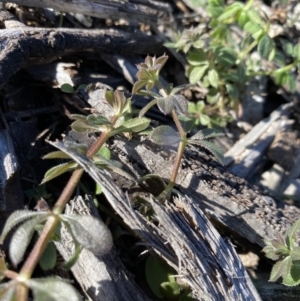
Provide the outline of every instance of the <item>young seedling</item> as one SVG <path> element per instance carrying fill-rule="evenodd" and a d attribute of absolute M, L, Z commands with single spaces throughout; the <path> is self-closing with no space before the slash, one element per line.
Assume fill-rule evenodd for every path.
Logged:
<path fill-rule="evenodd" d="M 185 97 L 177 93 L 190 85 L 179 86 L 174 88 L 171 84 L 164 88 L 159 79 L 159 73 L 168 58 L 165 54 L 159 58 L 147 56 L 144 62 L 137 66 L 139 70 L 137 74 L 138 81 L 133 85 L 133 93 L 136 93 L 153 97 L 154 99 L 141 110 L 139 116 L 142 117 L 152 106 L 157 105 L 160 111 L 166 115 L 170 113 L 178 131 L 169 126 L 163 125 L 156 128 L 150 133 L 150 140 L 159 145 L 174 146 L 178 146 L 177 154 L 170 179 L 168 184 L 164 191 L 157 198 L 162 201 L 169 197 L 174 187 L 180 166 L 185 147 L 189 144 L 199 145 L 209 150 L 222 163 L 224 159 L 219 148 L 214 144 L 206 140 L 219 136 L 223 136 L 223 133 L 214 129 L 209 129 L 198 132 L 190 138 L 187 137 L 188 132 L 192 129 L 194 121 L 188 115 L 188 102 Z M 159 90 L 159 94 L 150 90 L 155 87 Z"/>

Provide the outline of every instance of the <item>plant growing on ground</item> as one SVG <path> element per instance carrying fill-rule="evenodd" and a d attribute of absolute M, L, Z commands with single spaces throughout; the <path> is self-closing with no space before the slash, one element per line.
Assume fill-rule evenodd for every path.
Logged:
<path fill-rule="evenodd" d="M 267 258 L 277 261 L 274 265 L 272 269 L 269 281 L 275 281 L 282 277 L 282 283 L 287 286 L 294 286 L 300 284 L 300 249 L 299 238 L 298 233 L 300 229 L 300 220 L 297 220 L 292 226 L 286 233 L 284 237 L 278 233 L 275 239 L 265 239 L 264 241 L 266 245 L 263 250 L 265 253 Z"/>
<path fill-rule="evenodd" d="M 285 50 L 289 47 L 289 52 L 285 54 L 293 58 L 293 62 L 286 66 L 284 54 L 279 50 L 269 34 L 270 28 L 270 21 L 263 11 L 253 6 L 254 0 L 249 0 L 246 4 L 238 1 L 226 4 L 224 0 L 207 0 L 206 9 L 210 16 L 208 28 L 202 26 L 185 30 L 179 35 L 175 43 L 166 43 L 167 46 L 175 48 L 179 51 L 183 51 L 187 56 L 189 81 L 193 84 L 197 84 L 206 89 L 206 101 L 199 103 L 195 106 L 190 105 L 190 113 L 203 125 L 211 127 L 216 126 L 224 126 L 230 120 L 228 109 L 237 109 L 244 93 L 247 82 L 252 78 L 258 75 L 272 76 L 278 85 L 287 85 L 290 91 L 295 91 L 295 76 L 290 71 L 299 66 L 300 58 L 299 45 L 294 46 L 284 40 L 280 40 Z M 256 49 L 258 55 L 257 59 L 251 55 Z M 261 64 L 265 60 L 269 60 L 269 64 Z"/>
<path fill-rule="evenodd" d="M 28 291 L 31 289 L 36 300 L 80 300 L 79 295 L 69 283 L 55 278 L 31 279 L 34 270 L 38 262 L 45 269 L 51 268 L 55 263 L 56 256 L 53 251 L 52 241 L 58 239 L 61 225 L 65 226 L 71 235 L 75 246 L 74 256 L 64 265 L 69 268 L 74 262 L 83 247 L 98 255 L 104 254 L 111 248 L 112 242 L 111 234 L 103 223 L 91 216 L 84 216 L 63 214 L 64 209 L 78 183 L 83 173 L 83 169 L 72 158 L 68 153 L 75 153 L 90 160 L 96 167 L 119 173 L 135 182 L 133 177 L 122 170 L 119 163 L 109 159 L 103 147 L 105 142 L 112 136 L 122 134 L 130 138 L 130 133 L 136 133 L 145 130 L 151 121 L 143 116 L 155 103 L 164 114 L 171 114 L 177 128 L 178 132 L 172 128 L 164 125 L 156 128 L 150 133 L 150 139 L 155 143 L 161 145 L 178 145 L 177 156 L 169 183 L 159 198 L 163 201 L 170 196 L 174 186 L 180 165 L 184 150 L 187 144 L 192 144 L 204 147 L 214 154 L 219 161 L 223 161 L 222 155 L 219 149 L 207 139 L 223 135 L 220 131 L 209 129 L 203 130 L 188 138 L 187 134 L 192 127 L 193 123 L 192 119 L 187 116 L 188 101 L 181 95 L 176 94 L 186 86 L 174 88 L 170 85 L 166 87 L 162 86 L 159 80 L 159 73 L 168 57 L 164 56 L 157 58 L 148 56 L 138 67 L 138 79 L 133 88 L 133 93 L 140 93 L 154 98 L 140 113 L 139 117 L 135 118 L 132 116 L 131 99 L 126 99 L 123 92 L 117 91 L 107 91 L 103 105 L 104 111 L 86 116 L 75 114 L 70 116 L 74 121 L 71 125 L 73 130 L 84 133 L 102 133 L 89 150 L 85 145 L 65 142 L 64 146 L 66 151 L 53 151 L 43 158 L 48 159 L 58 159 L 67 161 L 47 171 L 41 184 L 43 184 L 66 172 L 72 171 L 71 177 L 53 208 L 49 208 L 44 200 L 40 200 L 37 207 L 38 211 L 22 210 L 16 211 L 8 218 L 0 238 L 3 243 L 9 232 L 16 228 L 10 242 L 9 251 L 11 261 L 15 267 L 21 262 L 35 231 L 38 230 L 39 236 L 31 252 L 18 273 L 7 268 L 3 258 L 0 258 L 0 276 L 11 280 L 0 285 L 0 296 L 2 300 L 11 300 L 26 301 L 28 297 Z M 164 285 L 165 291 L 170 294 L 179 289 L 172 277 Z M 189 300 L 188 289 L 176 294 L 183 300 Z M 51 262 L 46 265 L 43 259 L 45 251 L 51 258 Z M 156 87 L 160 90 L 158 94 L 150 90 Z"/>

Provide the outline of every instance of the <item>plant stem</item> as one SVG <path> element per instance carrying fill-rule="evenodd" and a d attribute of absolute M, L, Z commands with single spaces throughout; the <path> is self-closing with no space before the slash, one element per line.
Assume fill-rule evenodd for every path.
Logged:
<path fill-rule="evenodd" d="M 254 1 L 255 0 L 249 0 L 247 4 L 245 5 L 244 10 L 248 10 L 252 5 Z"/>
<path fill-rule="evenodd" d="M 173 109 L 171 113 L 174 122 L 179 132 L 181 139 L 181 140 L 178 147 L 176 158 L 173 168 L 169 183 L 165 190 L 158 196 L 159 201 L 160 200 L 164 200 L 172 190 L 175 184 L 178 173 L 181 163 L 182 158 L 184 151 L 185 148 L 187 144 L 186 134 L 182 126 L 174 109 Z M 159 89 L 160 92 L 163 97 L 167 97 L 168 96 L 164 89 L 162 85 L 158 80 L 156 84 Z"/>
<path fill-rule="evenodd" d="M 62 192 L 53 209 L 53 215 L 48 218 L 46 223 L 36 243 L 29 256 L 22 267 L 19 274 L 22 277 L 26 279 L 30 279 L 37 264 L 54 232 L 56 227 L 60 221 L 58 215 L 62 213 L 66 205 L 70 199 L 84 171 L 82 168 L 77 168 L 72 174 L 67 184 Z M 110 131 L 105 131 L 100 136 L 87 152 L 87 157 L 89 158 L 93 157 L 104 144 L 110 136 Z M 18 301 L 27 301 L 28 295 L 28 287 L 21 283 L 20 282 L 17 289 L 16 296 Z M 116 116 L 111 119 L 112 124 L 116 124 L 115 123 L 120 116 Z"/>

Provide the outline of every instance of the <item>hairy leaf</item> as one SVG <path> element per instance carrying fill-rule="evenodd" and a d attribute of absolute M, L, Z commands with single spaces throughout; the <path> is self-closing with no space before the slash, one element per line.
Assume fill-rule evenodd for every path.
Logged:
<path fill-rule="evenodd" d="M 45 213 L 47 214 L 41 214 L 24 222 L 22 225 L 20 225 L 13 235 L 10 243 L 9 250 L 10 257 L 12 262 L 15 266 L 21 261 L 26 250 L 31 240 L 35 230 L 35 226 L 39 224 L 45 220 L 49 214 L 50 213 Z"/>
<path fill-rule="evenodd" d="M 174 107 L 174 98 L 175 96 L 171 95 L 173 96 L 168 96 L 164 98 L 161 98 L 157 99 L 157 104 L 160 111 L 165 114 L 165 115 L 170 114 Z"/>
<path fill-rule="evenodd" d="M 144 130 L 150 125 L 150 121 L 148 118 L 142 117 L 140 118 L 134 118 L 127 121 L 117 128 L 113 130 L 110 134 L 112 136 L 118 133 L 127 132 L 139 132 Z"/>
<path fill-rule="evenodd" d="M 132 92 L 134 94 L 135 94 L 141 89 L 145 86 L 147 85 L 148 81 L 149 80 L 140 80 L 136 82 L 135 83 L 133 87 Z"/>
<path fill-rule="evenodd" d="M 179 116 L 178 118 L 185 132 L 188 133 L 192 128 L 194 124 L 194 120 L 195 119 L 184 116 Z"/>
<path fill-rule="evenodd" d="M 110 121 L 105 117 L 103 115 L 97 114 L 93 114 L 95 115 L 90 115 L 87 117 L 87 121 L 89 125 L 95 126 L 97 127 L 103 125 L 111 125 Z"/>
<path fill-rule="evenodd" d="M 288 228 L 287 235 L 293 237 L 295 240 L 297 237 L 297 235 L 300 230 L 300 220 L 297 220 L 297 221 L 293 223 L 292 227 L 289 230 Z"/>
<path fill-rule="evenodd" d="M 285 269 L 285 264 L 288 264 L 288 262 L 290 259 L 291 258 L 287 257 L 286 258 L 282 260 L 278 260 L 274 265 L 272 269 L 269 281 L 275 281 L 279 279 L 282 276 L 283 272 L 284 267 Z"/>
<path fill-rule="evenodd" d="M 182 95 L 174 95 L 174 105 L 176 113 L 180 114 L 181 115 L 186 115 L 188 112 L 188 102 L 186 98 Z"/>
<path fill-rule="evenodd" d="M 300 269 L 299 262 L 292 265 L 292 266 L 291 270 L 289 274 L 289 275 L 284 278 L 282 283 L 287 286 L 295 286 L 300 284 Z"/>
<path fill-rule="evenodd" d="M 72 129 L 77 132 L 90 133 L 91 133 L 102 131 L 100 130 L 104 128 L 102 128 L 98 126 L 95 126 L 91 125 L 84 121 L 80 120 L 77 120 L 71 124 Z"/>
<path fill-rule="evenodd" d="M 32 289 L 35 300 L 42 301 L 71 301 L 69 300 L 76 301 L 80 301 L 82 300 L 80 296 L 72 285 L 66 281 L 58 278 L 49 277 L 49 278 L 36 279 L 32 279 L 28 280 L 28 286 Z"/>
<path fill-rule="evenodd" d="M 50 153 L 49 153 L 44 156 L 43 155 L 43 159 L 70 159 L 71 157 L 67 154 L 61 151 L 55 151 Z"/>
<path fill-rule="evenodd" d="M 193 140 L 189 139 L 188 142 L 188 143 L 193 144 L 195 144 L 207 149 L 207 150 L 211 152 L 222 165 L 224 164 L 224 157 L 222 152 L 220 148 L 213 143 L 210 142 L 205 140 Z"/>
<path fill-rule="evenodd" d="M 200 140 L 213 138 L 217 137 L 221 137 L 224 136 L 224 133 L 216 129 L 210 129 L 209 128 L 201 130 L 194 135 L 189 139 L 194 140 Z"/>
<path fill-rule="evenodd" d="M 77 120 L 86 121 L 87 117 L 87 116 L 79 114 L 71 114 L 70 116 L 69 114 L 69 118 L 73 120 Z"/>
<path fill-rule="evenodd" d="M 207 65 L 208 64 L 207 59 L 208 61 L 206 53 L 201 49 L 199 49 L 199 50 L 188 53 L 190 54 L 187 57 L 188 63 L 192 66 L 199 66 L 205 64 Z"/>
<path fill-rule="evenodd" d="M 268 58 L 275 46 L 273 41 L 266 33 L 260 40 L 258 44 L 258 52 L 261 57 L 265 59 L 269 59 Z"/>
<path fill-rule="evenodd" d="M 64 223 L 68 223 L 69 228 L 74 239 L 85 248 L 93 253 L 97 255 L 103 255 L 107 253 L 111 249 L 112 245 L 112 237 L 110 232 L 103 222 L 91 216 L 83 215 L 68 215 L 64 214 L 62 217 Z"/>
<path fill-rule="evenodd" d="M 12 213 L 6 221 L 4 228 L 1 235 L 0 243 L 3 244 L 4 241 L 8 233 L 16 226 L 21 223 L 22 223 L 27 220 L 30 219 L 34 218 L 38 216 L 45 216 L 45 217 L 50 213 L 44 212 L 40 212 L 25 210 L 17 210 Z"/>
<path fill-rule="evenodd" d="M 55 166 L 50 169 L 45 173 L 44 178 L 41 184 L 43 184 L 66 172 L 76 169 L 78 166 L 79 165 L 75 162 L 68 162 L 70 163 L 65 163 Z"/>
<path fill-rule="evenodd" d="M 300 246 L 296 246 L 298 247 L 293 247 L 290 253 L 290 255 L 293 261 L 300 261 Z"/>
<path fill-rule="evenodd" d="M 152 131 L 149 138 L 150 138 L 150 140 L 156 144 L 161 145 L 172 145 L 177 144 L 179 143 L 181 139 L 179 133 L 169 126 L 159 126 Z"/>

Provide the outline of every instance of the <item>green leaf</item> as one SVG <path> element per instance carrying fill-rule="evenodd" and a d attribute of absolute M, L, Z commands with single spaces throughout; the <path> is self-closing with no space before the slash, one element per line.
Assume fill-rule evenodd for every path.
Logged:
<path fill-rule="evenodd" d="M 257 25 L 263 26 L 263 23 L 261 18 L 258 14 L 254 9 L 250 9 L 252 10 L 248 10 L 248 16 L 252 23 L 253 23 Z"/>
<path fill-rule="evenodd" d="M 50 213 L 42 212 L 38 212 L 26 210 L 16 210 L 10 215 L 6 221 L 6 222 L 2 231 L 0 242 L 2 245 L 8 233 L 16 226 L 21 223 L 22 223 L 27 220 L 34 218 L 38 216 L 46 216 Z"/>
<path fill-rule="evenodd" d="M 295 222 L 293 224 L 290 229 L 287 230 L 287 235 L 293 237 L 295 240 L 297 237 L 297 235 L 300 230 L 300 219 Z"/>
<path fill-rule="evenodd" d="M 106 146 L 102 146 L 99 150 L 96 155 L 100 155 L 101 156 L 107 160 L 110 160 L 111 156 L 111 152 L 109 148 Z"/>
<path fill-rule="evenodd" d="M 55 151 L 50 153 L 49 153 L 44 156 L 43 155 L 43 159 L 71 159 L 71 157 L 67 154 L 61 151 Z"/>
<path fill-rule="evenodd" d="M 290 255 L 282 260 L 277 261 L 274 265 L 272 269 L 269 281 L 273 281 L 272 282 L 277 280 L 284 274 L 282 273 L 286 273 L 286 268 L 290 266 L 290 262 L 291 260 Z"/>
<path fill-rule="evenodd" d="M 169 126 L 159 126 L 152 131 L 149 138 L 150 138 L 150 140 L 156 144 L 161 145 L 172 145 L 177 144 L 179 143 L 181 139 L 179 133 Z"/>
<path fill-rule="evenodd" d="M 77 120 L 86 121 L 87 117 L 87 116 L 79 114 L 71 114 L 70 113 L 69 118 L 73 120 Z"/>
<path fill-rule="evenodd" d="M 47 246 L 39 261 L 39 264 L 41 268 L 45 271 L 52 269 L 55 267 L 57 259 L 57 252 L 54 243 L 50 241 Z"/>
<path fill-rule="evenodd" d="M 75 246 L 75 250 L 73 254 L 68 260 L 69 261 L 67 261 L 62 264 L 62 268 L 66 270 L 70 270 L 76 262 L 77 261 L 82 250 L 82 247 L 79 245 L 76 246 L 76 243 Z"/>
<path fill-rule="evenodd" d="M 194 124 L 194 119 L 192 118 L 190 118 L 186 116 L 179 116 L 178 118 L 185 132 L 188 133 L 192 128 Z"/>
<path fill-rule="evenodd" d="M 0 284 L 0 300 L 3 301 L 16 301 L 15 298 L 14 294 L 16 289 L 17 282 L 15 281 L 14 285 L 12 285 L 12 282 L 8 282 Z"/>
<path fill-rule="evenodd" d="M 293 265 L 292 266 L 291 271 L 288 276 L 283 279 L 283 284 L 287 286 L 295 286 L 300 284 L 300 269 L 299 264 L 295 264 Z"/>
<path fill-rule="evenodd" d="M 145 266 L 145 274 L 147 282 L 152 291 L 158 298 L 162 298 L 164 297 L 162 289 L 161 284 L 165 282 L 168 282 L 169 278 L 170 275 L 174 275 L 174 270 L 158 256 L 153 254 L 151 254 L 147 259 Z"/>
<path fill-rule="evenodd" d="M 77 120 L 71 124 L 72 129 L 77 132 L 90 133 L 98 132 L 101 131 L 101 127 L 97 126 L 90 125 L 85 122 L 86 121 L 79 120 Z"/>
<path fill-rule="evenodd" d="M 69 84 L 66 83 L 66 84 L 61 85 L 60 90 L 65 93 L 74 93 L 75 91 L 73 87 Z"/>
<path fill-rule="evenodd" d="M 261 57 L 268 60 L 269 56 L 274 49 L 274 43 L 272 39 L 266 33 L 260 40 L 258 44 L 258 52 Z"/>
<path fill-rule="evenodd" d="M 216 53 L 216 57 L 217 61 L 225 67 L 229 68 L 235 65 L 237 58 L 237 54 L 234 49 L 227 47 L 221 47 L 217 49 Z"/>
<path fill-rule="evenodd" d="M 9 246 L 9 252 L 11 260 L 15 267 L 20 261 L 21 261 L 26 250 L 31 240 L 35 230 L 35 226 L 41 223 L 46 219 L 49 214 L 50 213 L 45 213 L 47 214 L 40 215 L 30 219 L 30 220 L 25 221 L 22 225 L 20 225 L 13 235 Z"/>
<path fill-rule="evenodd" d="M 181 287 L 176 282 L 165 282 L 161 283 L 161 290 L 163 295 L 167 298 L 173 300 L 179 297 L 179 296 L 181 292 Z"/>
<path fill-rule="evenodd" d="M 188 54 L 187 59 L 188 63 L 193 66 L 197 66 L 205 64 L 207 65 L 208 63 L 208 61 L 206 53 L 201 49 L 199 49 L 199 50 L 191 52 Z"/>
<path fill-rule="evenodd" d="M 96 255 L 103 255 L 107 253 L 111 249 L 112 245 L 112 237 L 110 232 L 104 223 L 98 219 L 92 216 L 82 215 L 67 215 L 65 214 L 60 216 L 64 223 L 68 223 L 68 228 L 71 232 L 73 238 L 82 246 Z"/>
<path fill-rule="evenodd" d="M 293 43 L 292 43 L 285 39 L 280 39 L 280 41 L 284 50 L 287 55 L 292 56 L 293 56 L 294 52 L 294 47 Z"/>
<path fill-rule="evenodd" d="M 234 100 L 238 100 L 239 98 L 239 91 L 236 85 L 230 84 L 226 84 L 226 89 L 228 94 L 230 98 Z"/>
<path fill-rule="evenodd" d="M 50 278 L 34 279 L 30 279 L 26 282 L 33 292 L 34 300 L 43 301 L 71 301 L 69 300 L 76 301 L 80 301 L 82 300 L 80 296 L 70 283 L 61 279 L 57 278 L 49 277 Z"/>
<path fill-rule="evenodd" d="M 157 99 L 157 104 L 160 111 L 165 114 L 165 115 L 170 114 L 174 107 L 174 97 L 173 95 L 162 98 Z"/>
<path fill-rule="evenodd" d="M 293 93 L 296 91 L 296 78 L 292 75 L 294 74 L 287 74 L 286 85 L 287 83 L 288 89 L 289 91 Z"/>
<path fill-rule="evenodd" d="M 208 71 L 208 80 L 211 86 L 215 87 L 213 88 L 218 88 L 219 84 L 219 77 L 217 71 L 214 69 L 212 69 Z"/>
<path fill-rule="evenodd" d="M 207 150 L 211 152 L 222 165 L 224 165 L 224 157 L 222 152 L 220 148 L 213 143 L 210 142 L 205 140 L 194 140 L 190 139 L 189 138 L 188 143 L 193 144 L 195 144 L 207 149 Z"/>
<path fill-rule="evenodd" d="M 69 163 L 64 163 L 53 167 L 50 169 L 45 173 L 43 181 L 40 183 L 43 184 L 66 172 L 71 171 L 77 168 L 78 167 L 78 163 L 76 162 L 67 162 Z"/>
<path fill-rule="evenodd" d="M 150 121 L 148 118 L 142 117 L 140 118 L 134 118 L 127 121 L 120 126 L 113 130 L 112 131 L 110 134 L 112 136 L 118 133 L 127 132 L 139 132 L 144 130 L 150 125 Z"/>
<path fill-rule="evenodd" d="M 106 102 L 110 105 L 111 108 L 114 108 L 115 98 L 113 91 L 106 91 L 105 94 L 105 98 Z"/>
<path fill-rule="evenodd" d="M 239 16 L 238 19 L 238 25 L 242 28 L 243 28 L 245 24 L 249 21 L 248 12 L 246 11 L 242 11 Z"/>
<path fill-rule="evenodd" d="M 263 32 L 261 26 L 253 23 L 254 22 L 250 21 L 248 22 L 244 25 L 244 29 L 247 33 L 248 32 L 253 35 L 259 33 L 261 34 Z"/>
<path fill-rule="evenodd" d="M 192 68 L 189 75 L 189 80 L 191 84 L 196 84 L 204 75 L 208 68 L 208 65 L 203 65 L 205 66 L 197 66 Z"/>
<path fill-rule="evenodd" d="M 211 87 L 208 92 L 206 96 L 207 100 L 208 103 L 212 105 L 216 103 L 217 103 L 220 98 L 220 94 L 218 89 Z"/>
<path fill-rule="evenodd" d="M 233 21 L 233 20 L 229 18 L 231 18 L 235 16 L 240 13 L 240 12 L 243 8 L 244 4 L 243 4 L 239 2 L 234 2 L 233 4 L 229 5 L 219 17 L 218 20 L 220 22 L 222 22 L 227 21 L 224 23 L 228 23 Z"/>
<path fill-rule="evenodd" d="M 291 250 L 290 255 L 293 261 L 299 261 L 300 259 L 300 246 L 296 246 L 298 247 L 293 247 Z"/>
<path fill-rule="evenodd" d="M 199 117 L 199 122 L 200 120 L 201 125 L 206 126 L 210 123 L 210 118 L 209 116 L 205 114 L 201 114 Z"/>
<path fill-rule="evenodd" d="M 87 117 L 87 121 L 89 125 L 95 126 L 97 127 L 103 125 L 111 125 L 110 121 L 105 117 L 99 114 L 92 114 L 94 115 L 90 115 Z"/>
<path fill-rule="evenodd" d="M 194 140 L 201 140 L 214 138 L 219 137 L 223 137 L 224 135 L 224 133 L 216 129 L 210 129 L 209 128 L 201 130 L 194 135 L 189 139 Z"/>

